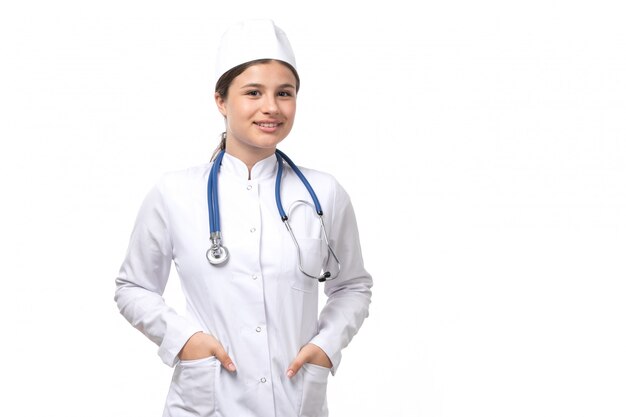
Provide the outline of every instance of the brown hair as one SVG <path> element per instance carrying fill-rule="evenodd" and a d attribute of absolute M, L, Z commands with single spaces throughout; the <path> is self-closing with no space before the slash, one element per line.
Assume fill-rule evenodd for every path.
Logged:
<path fill-rule="evenodd" d="M 229 88 L 233 80 L 248 68 L 254 65 L 268 63 L 275 60 L 271 59 L 258 59 L 241 64 L 229 70 L 222 75 L 220 77 L 216 83 L 215 88 L 215 92 L 223 99 L 227 98 Z M 225 149 L 226 145 L 226 132 L 222 132 L 220 143 L 213 153 L 211 160 L 212 161 L 220 151 Z M 299 75 L 294 67 L 286 62 L 276 60 L 287 67 L 294 75 L 296 79 L 296 93 L 299 91 L 300 83 Z"/>

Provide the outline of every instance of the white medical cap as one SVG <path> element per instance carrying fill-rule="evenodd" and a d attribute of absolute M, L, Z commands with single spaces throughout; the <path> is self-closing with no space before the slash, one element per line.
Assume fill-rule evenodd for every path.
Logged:
<path fill-rule="evenodd" d="M 216 64 L 216 81 L 227 71 L 241 64 L 258 59 L 273 59 L 285 62 L 296 68 L 295 56 L 289 41 L 283 30 L 276 26 L 271 19 L 253 19 L 241 22 L 229 28 L 222 36 L 217 55 Z"/>

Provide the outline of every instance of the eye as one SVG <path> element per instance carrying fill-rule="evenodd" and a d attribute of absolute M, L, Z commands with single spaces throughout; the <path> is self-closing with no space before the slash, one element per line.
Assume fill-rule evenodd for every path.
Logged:
<path fill-rule="evenodd" d="M 278 93 L 279 98 L 280 97 L 291 97 L 293 94 L 289 91 L 282 91 Z"/>
<path fill-rule="evenodd" d="M 257 97 L 260 96 L 260 91 L 258 90 L 249 90 L 251 91 L 247 91 L 245 94 L 253 97 Z"/>

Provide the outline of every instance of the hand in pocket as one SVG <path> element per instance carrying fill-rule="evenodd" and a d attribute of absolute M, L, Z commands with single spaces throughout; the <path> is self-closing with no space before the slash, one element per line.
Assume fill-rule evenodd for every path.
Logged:
<path fill-rule="evenodd" d="M 219 360 L 223 367 L 232 372 L 236 370 L 234 363 L 225 350 L 222 345 L 214 336 L 201 332 L 197 332 L 189 338 L 181 350 L 178 355 L 180 360 L 194 360 L 214 356 Z"/>
<path fill-rule="evenodd" d="M 296 374 L 305 363 L 309 363 L 315 365 L 327 368 L 332 368 L 332 363 L 324 351 L 319 347 L 313 344 L 309 343 L 302 348 L 287 370 L 287 376 L 290 378 Z"/>

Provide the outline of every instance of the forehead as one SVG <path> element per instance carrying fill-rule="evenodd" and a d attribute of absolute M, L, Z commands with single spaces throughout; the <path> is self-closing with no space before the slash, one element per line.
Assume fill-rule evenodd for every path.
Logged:
<path fill-rule="evenodd" d="M 287 84 L 296 85 L 296 78 L 291 69 L 281 62 L 275 61 L 270 61 L 265 63 L 260 63 L 252 65 L 245 70 L 233 80 L 233 84 L 243 84 L 252 83 L 264 85 Z"/>

